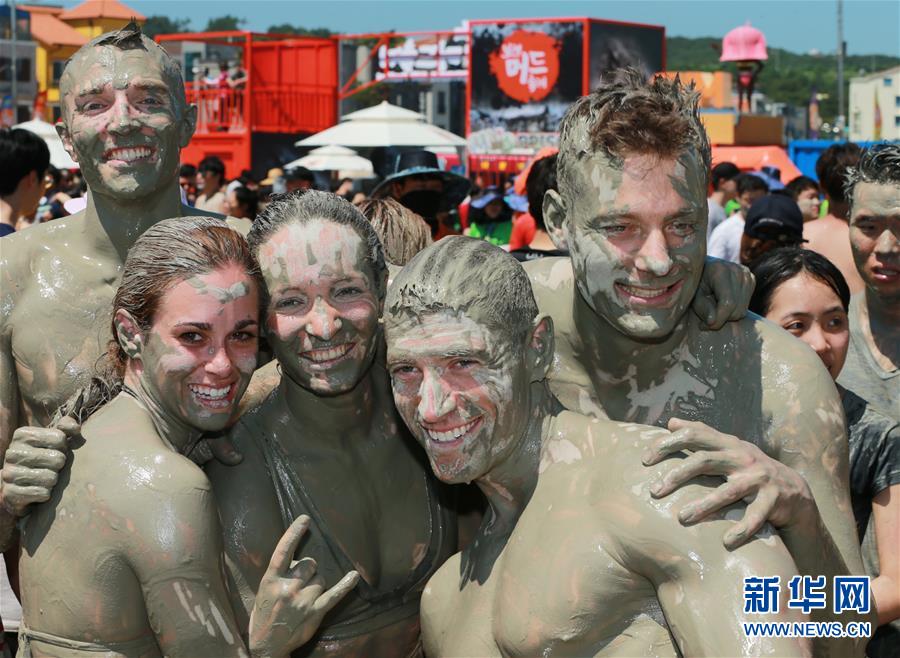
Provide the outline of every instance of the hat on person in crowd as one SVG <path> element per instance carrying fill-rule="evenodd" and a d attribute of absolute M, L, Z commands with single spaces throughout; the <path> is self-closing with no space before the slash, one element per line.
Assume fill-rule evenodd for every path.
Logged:
<path fill-rule="evenodd" d="M 520 195 L 513 192 L 508 192 L 504 198 L 504 200 L 509 207 L 515 212 L 520 213 L 525 213 L 529 211 L 529 205 L 527 195 Z"/>
<path fill-rule="evenodd" d="M 502 192 L 498 186 L 490 186 L 485 188 L 481 195 L 473 199 L 470 204 L 472 208 L 483 209 L 492 202 L 498 200 L 506 201 Z"/>
<path fill-rule="evenodd" d="M 443 198 L 447 207 L 453 208 L 459 205 L 466 197 L 471 187 L 469 180 L 463 176 L 441 169 L 439 165 L 437 155 L 429 151 L 418 150 L 401 153 L 395 159 L 393 170 L 371 193 L 371 198 L 382 198 L 390 195 L 391 189 L 391 183 L 413 176 L 432 176 L 441 180 L 444 184 Z"/>
<path fill-rule="evenodd" d="M 275 167 L 277 168 L 270 168 L 268 171 L 266 176 L 260 183 L 261 186 L 270 186 L 274 185 L 276 181 L 284 176 L 284 172 L 282 168 Z"/>
<path fill-rule="evenodd" d="M 764 166 L 758 171 L 749 172 L 764 180 L 767 184 L 771 192 L 784 189 L 785 185 L 780 181 L 781 171 L 777 167 L 769 166 Z"/>
<path fill-rule="evenodd" d="M 774 240 L 788 244 L 797 244 L 803 242 L 803 215 L 797 203 L 791 197 L 781 194 L 768 194 L 755 201 L 747 212 L 744 228 L 744 234 L 752 238 L 764 240 Z"/>

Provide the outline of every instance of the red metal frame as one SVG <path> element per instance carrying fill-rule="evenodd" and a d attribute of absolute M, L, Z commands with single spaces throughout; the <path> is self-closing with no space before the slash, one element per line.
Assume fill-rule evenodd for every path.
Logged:
<path fill-rule="evenodd" d="M 198 161 L 207 155 L 217 155 L 225 161 L 227 177 L 235 177 L 240 170 L 251 167 L 254 133 L 283 133 L 294 134 L 313 133 L 331 126 L 337 121 L 338 39 L 279 34 L 265 34 L 239 30 L 199 33 L 195 32 L 159 35 L 156 42 L 197 42 L 229 46 L 242 50 L 242 67 L 248 72 L 244 89 L 203 87 L 199 82 L 186 84 L 185 89 L 189 102 L 198 104 L 198 126 L 191 143 L 182 151 L 184 161 Z"/>

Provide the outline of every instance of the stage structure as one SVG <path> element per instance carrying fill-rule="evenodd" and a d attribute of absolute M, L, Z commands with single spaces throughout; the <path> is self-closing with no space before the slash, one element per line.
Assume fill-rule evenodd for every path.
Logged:
<path fill-rule="evenodd" d="M 596 85 L 603 73 L 626 66 L 638 67 L 649 76 L 665 69 L 665 27 L 581 18 L 548 18 L 507 20 L 469 21 L 470 60 L 467 90 L 467 133 L 470 167 L 475 171 L 486 173 L 517 173 L 540 148 L 558 145 L 558 125 L 567 108 Z"/>

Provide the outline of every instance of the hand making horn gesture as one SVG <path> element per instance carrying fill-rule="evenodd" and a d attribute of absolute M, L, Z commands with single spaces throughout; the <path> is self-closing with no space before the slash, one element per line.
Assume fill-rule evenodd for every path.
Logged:
<path fill-rule="evenodd" d="M 329 590 L 325 591 L 324 580 L 317 572 L 317 563 L 311 558 L 303 558 L 298 561 L 292 560 L 301 539 L 309 527 L 310 518 L 302 514 L 291 525 L 279 541 L 258 590 L 250 620 L 250 649 L 253 656 L 285 656 L 311 639 L 326 614 L 355 587 L 359 579 L 359 572 L 351 571 Z"/>

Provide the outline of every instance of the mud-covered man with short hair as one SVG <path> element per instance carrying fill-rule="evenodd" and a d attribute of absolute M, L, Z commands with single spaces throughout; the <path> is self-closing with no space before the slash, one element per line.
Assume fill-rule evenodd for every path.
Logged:
<path fill-rule="evenodd" d="M 783 331 L 751 315 L 715 331 L 706 330 L 688 307 L 697 289 L 706 250 L 706 193 L 711 149 L 699 118 L 697 94 L 677 81 L 647 80 L 635 70 L 618 72 L 572 106 L 562 121 L 558 165 L 559 191 L 546 193 L 544 211 L 548 226 L 556 227 L 568 243 L 572 259 L 547 259 L 526 265 L 540 310 L 555 319 L 556 355 L 548 377 L 551 389 L 567 409 L 614 420 L 647 423 L 675 431 L 646 452 L 648 465 L 683 450 L 693 453 L 659 480 L 651 491 L 663 497 L 698 474 L 723 476 L 726 483 L 681 510 L 679 518 L 685 523 L 697 523 L 710 512 L 740 499 L 750 502 L 742 518 L 725 536 L 726 545 L 732 548 L 750 540 L 766 520 L 777 528 L 801 572 L 812 576 L 862 572 L 849 496 L 846 431 L 837 390 L 815 354 Z"/>
<path fill-rule="evenodd" d="M 58 407 L 85 384 L 98 358 L 106 351 L 112 302 L 128 249 L 146 229 L 165 218 L 189 215 L 215 215 L 181 204 L 178 176 L 180 150 L 189 143 L 196 125 L 196 108 L 186 103 L 180 69 L 164 50 L 132 23 L 123 29 L 97 37 L 75 53 L 64 70 L 60 82 L 63 124 L 57 128 L 68 152 L 78 162 L 89 189 L 85 211 L 5 238 L 0 266 L 0 464 L 15 430 L 26 425 L 46 426 Z M 0 545 L 9 534 L 12 518 L 0 508 Z M 47 434 L 48 447 L 61 449 L 64 445 L 58 431 Z M 248 226 L 234 225 L 245 233 Z"/>
<path fill-rule="evenodd" d="M 648 473 L 641 461 L 642 451 L 667 430 L 593 418 L 561 409 L 544 380 L 554 357 L 553 322 L 539 313 L 526 274 L 511 256 L 485 242 L 452 236 L 423 250 L 399 273 L 388 293 L 384 311 L 388 364 L 397 410 L 427 453 L 436 476 L 447 483 L 475 482 L 488 499 L 488 511 L 471 545 L 448 561 L 428 582 L 422 600 L 423 643 L 427 656 L 506 656 L 569 655 L 642 656 L 810 655 L 806 640 L 745 637 L 740 622 L 754 620 L 743 608 L 743 577 L 763 573 L 788 580 L 797 570 L 782 541 L 771 530 L 732 552 L 720 540 L 742 502 L 710 522 L 685 529 L 676 519 L 680 504 L 711 487 L 711 477 L 685 487 L 667 501 L 657 501 L 649 494 Z M 802 617 L 783 603 L 771 620 L 796 621 Z"/>

